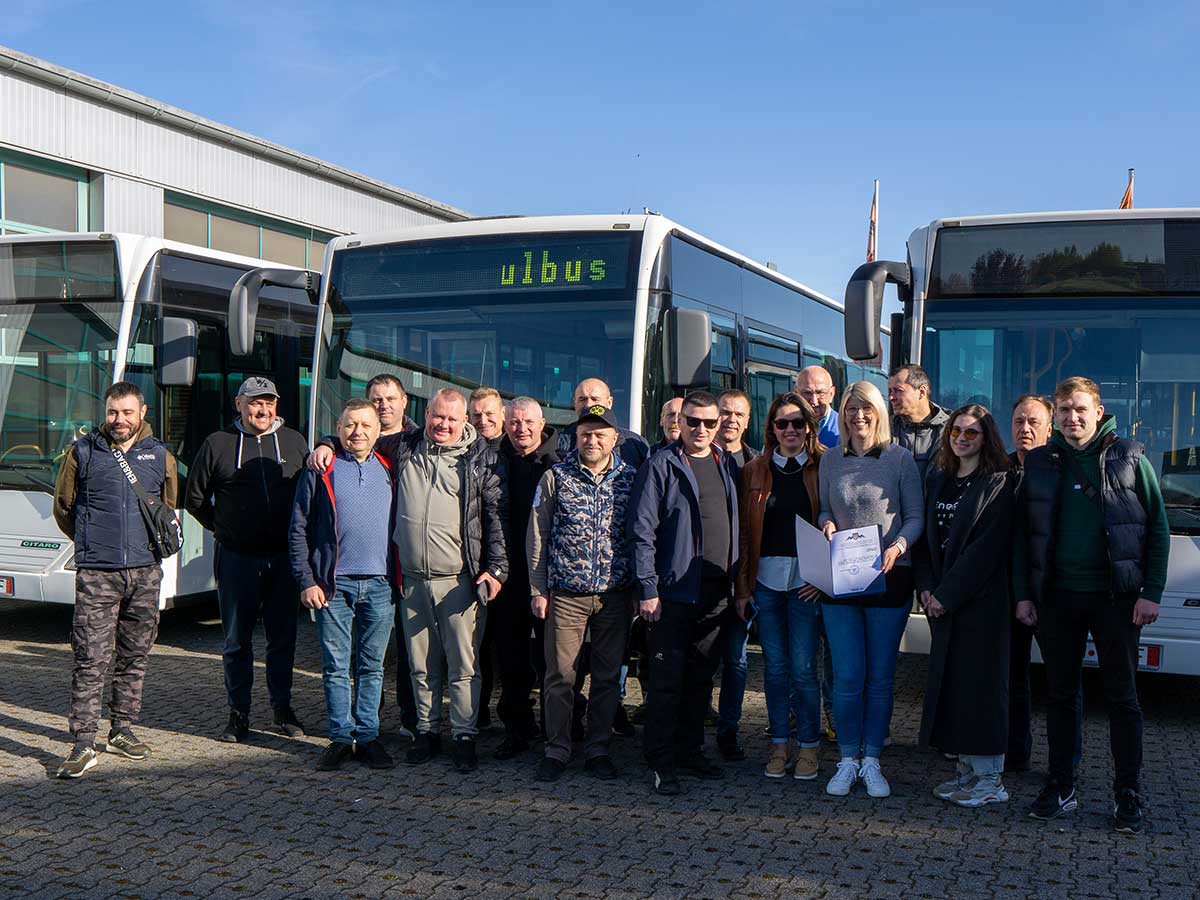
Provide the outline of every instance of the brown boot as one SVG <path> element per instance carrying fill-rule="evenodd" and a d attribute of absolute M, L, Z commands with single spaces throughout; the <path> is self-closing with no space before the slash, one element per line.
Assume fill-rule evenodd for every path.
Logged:
<path fill-rule="evenodd" d="M 764 773 L 769 778 L 780 779 L 785 777 L 789 761 L 789 743 L 772 743 Z"/>

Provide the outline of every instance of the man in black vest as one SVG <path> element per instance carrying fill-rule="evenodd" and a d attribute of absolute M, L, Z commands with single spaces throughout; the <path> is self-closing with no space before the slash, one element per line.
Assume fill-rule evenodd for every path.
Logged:
<path fill-rule="evenodd" d="M 1113 416 L 1105 416 L 1096 382 L 1075 376 L 1060 383 L 1054 393 L 1056 429 L 1048 444 L 1027 453 L 1021 490 L 1014 584 L 1018 620 L 1036 627 L 1046 666 L 1049 781 L 1028 811 L 1033 818 L 1051 819 L 1076 809 L 1073 759 L 1076 743 L 1076 709 L 1081 666 L 1090 630 L 1103 678 L 1115 771 L 1113 824 L 1117 831 L 1137 834 L 1143 824 L 1138 782 L 1142 760 L 1142 716 L 1135 684 L 1141 627 L 1155 622 L 1165 584 L 1170 540 L 1165 508 L 1155 474 L 1140 443 L 1116 436 Z"/>
<path fill-rule="evenodd" d="M 102 702 L 103 683 L 115 646 L 117 657 L 112 679 L 107 751 L 135 760 L 145 759 L 152 750 L 131 731 L 139 716 L 147 662 L 157 631 L 162 572 L 135 494 L 115 455 L 121 453 L 143 490 L 174 510 L 177 493 L 176 462 L 145 421 L 147 409 L 141 390 L 130 382 L 118 382 L 105 391 L 105 423 L 74 443 L 63 457 L 55 485 L 53 512 L 59 528 L 75 542 L 76 594 L 71 639 L 74 655 L 69 722 L 74 748 L 55 774 L 62 778 L 78 778 L 97 763 L 95 744 Z"/>
<path fill-rule="evenodd" d="M 200 447 L 188 476 L 185 506 L 203 527 L 213 532 L 216 545 L 215 570 L 221 621 L 224 633 L 223 668 L 230 717 L 218 740 L 231 743 L 247 740 L 254 669 L 253 636 L 260 615 L 266 635 L 266 680 L 275 726 L 292 738 L 305 734 L 291 706 L 300 589 L 293 578 L 288 557 L 288 533 L 296 487 L 307 451 L 307 440 L 277 416 L 278 391 L 272 380 L 254 375 L 242 382 L 234 401 L 238 416 L 232 425 L 207 437 Z"/>

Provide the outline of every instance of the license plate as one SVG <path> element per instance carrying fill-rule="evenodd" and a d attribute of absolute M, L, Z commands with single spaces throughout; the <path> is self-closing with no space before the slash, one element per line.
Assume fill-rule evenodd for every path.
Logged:
<path fill-rule="evenodd" d="M 1138 669 L 1144 671 L 1157 671 L 1161 669 L 1162 663 L 1162 653 L 1163 649 L 1161 645 L 1145 644 L 1140 644 L 1138 650 Z M 1097 652 L 1094 643 L 1088 640 L 1083 661 L 1085 666 L 1097 667 L 1099 663 Z"/>
<path fill-rule="evenodd" d="M 0 595 L 7 596 L 13 596 L 15 593 L 14 577 L 0 575 Z"/>

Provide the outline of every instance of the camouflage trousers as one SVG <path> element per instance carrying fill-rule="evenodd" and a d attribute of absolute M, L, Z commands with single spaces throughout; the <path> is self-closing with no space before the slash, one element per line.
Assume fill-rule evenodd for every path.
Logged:
<path fill-rule="evenodd" d="M 69 727 L 75 742 L 93 742 L 97 733 L 102 704 L 104 678 L 112 660 L 115 643 L 116 661 L 113 669 L 109 717 L 113 730 L 137 722 L 140 712 L 147 660 L 157 634 L 159 595 L 162 572 L 158 565 L 114 570 L 82 569 L 76 573 L 76 594 L 71 639 L 74 657 L 69 716 Z"/>

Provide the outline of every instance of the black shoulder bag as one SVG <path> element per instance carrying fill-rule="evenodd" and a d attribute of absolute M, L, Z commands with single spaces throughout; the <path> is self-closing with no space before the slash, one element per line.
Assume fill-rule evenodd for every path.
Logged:
<path fill-rule="evenodd" d="M 141 514 L 147 528 L 151 548 L 159 561 L 178 553 L 184 545 L 181 524 L 175 512 L 162 503 L 161 499 L 150 496 L 141 485 L 122 452 L 113 446 L 111 451 L 124 475 L 136 494 Z"/>

